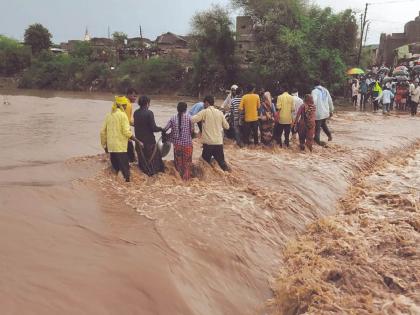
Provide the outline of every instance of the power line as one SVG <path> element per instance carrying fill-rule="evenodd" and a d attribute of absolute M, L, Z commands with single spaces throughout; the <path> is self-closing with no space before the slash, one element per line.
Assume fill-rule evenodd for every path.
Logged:
<path fill-rule="evenodd" d="M 391 4 L 402 3 L 411 2 L 418 1 L 416 0 L 399 0 L 401 1 L 395 0 L 390 0 L 392 1 L 388 1 L 376 2 L 368 3 L 368 5 L 374 5 Z"/>

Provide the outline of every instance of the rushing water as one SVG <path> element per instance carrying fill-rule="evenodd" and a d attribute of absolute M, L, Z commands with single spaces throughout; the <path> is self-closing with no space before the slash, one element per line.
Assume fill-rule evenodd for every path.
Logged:
<path fill-rule="evenodd" d="M 228 141 L 225 154 L 233 170 L 229 175 L 198 160 L 200 145 L 198 139 L 194 146 L 195 166 L 198 177 L 186 184 L 178 178 L 171 161 L 166 161 L 167 173 L 149 179 L 133 169 L 133 181 L 129 185 L 110 173 L 107 160 L 99 145 L 99 130 L 105 115 L 110 109 L 111 102 L 103 99 L 108 96 L 48 95 L 8 95 L 9 105 L 0 105 L 0 302 L 2 313 L 73 314 L 263 314 L 266 300 L 271 296 L 270 283 L 282 265 L 282 250 L 286 243 L 305 230 L 307 224 L 336 211 L 336 204 L 346 192 L 354 176 L 363 166 L 391 148 L 406 146 L 418 137 L 420 126 L 417 120 L 406 117 L 385 117 L 369 114 L 342 113 L 333 119 L 334 141 L 327 149 L 316 148 L 313 154 L 299 152 L 295 147 L 291 150 L 239 149 Z M 175 98 L 151 102 L 159 125 L 163 125 L 175 111 Z"/>

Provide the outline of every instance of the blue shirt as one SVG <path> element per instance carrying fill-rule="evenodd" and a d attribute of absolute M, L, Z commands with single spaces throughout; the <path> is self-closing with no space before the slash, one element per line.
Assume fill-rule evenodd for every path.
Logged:
<path fill-rule="evenodd" d="M 193 116 L 197 114 L 201 111 L 204 110 L 204 104 L 203 102 L 199 102 L 197 103 L 190 109 L 189 114 L 191 116 Z"/>

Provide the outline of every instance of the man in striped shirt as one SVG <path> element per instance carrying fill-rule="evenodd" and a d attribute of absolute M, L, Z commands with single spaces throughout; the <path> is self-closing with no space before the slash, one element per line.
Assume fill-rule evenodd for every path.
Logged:
<path fill-rule="evenodd" d="M 241 148 L 243 145 L 241 135 L 241 130 L 242 122 L 241 115 L 239 109 L 242 97 L 242 88 L 238 87 L 235 92 L 235 96 L 233 98 L 231 102 L 230 108 L 233 125 L 234 133 L 236 142 Z"/>

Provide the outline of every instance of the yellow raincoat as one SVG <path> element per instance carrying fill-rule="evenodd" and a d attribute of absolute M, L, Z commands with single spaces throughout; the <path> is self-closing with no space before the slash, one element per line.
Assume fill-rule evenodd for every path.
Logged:
<path fill-rule="evenodd" d="M 125 97 L 116 97 L 116 101 L 113 105 L 111 113 L 107 114 L 103 125 L 100 133 L 101 143 L 103 147 L 108 149 L 108 152 L 113 153 L 118 153 L 127 152 L 128 141 L 132 134 L 128 118 L 122 107 L 123 105 L 127 104 Z"/>
<path fill-rule="evenodd" d="M 134 124 L 133 123 L 132 112 L 132 104 L 130 100 L 126 97 L 125 97 L 127 104 L 125 108 L 125 112 L 128 118 L 130 125 Z"/>
<path fill-rule="evenodd" d="M 373 91 L 378 93 L 378 95 L 382 93 L 382 89 L 379 83 L 380 82 L 376 82 L 374 87 L 373 90 Z"/>

